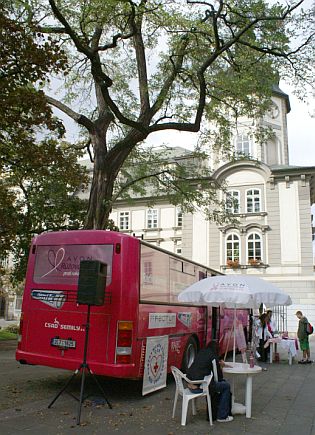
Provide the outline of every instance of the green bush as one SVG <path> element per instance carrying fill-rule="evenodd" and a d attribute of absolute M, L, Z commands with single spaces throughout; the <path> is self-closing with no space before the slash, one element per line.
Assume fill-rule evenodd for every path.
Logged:
<path fill-rule="evenodd" d="M 0 341 L 11 340 L 16 340 L 17 338 L 17 334 L 10 332 L 7 331 L 6 328 L 4 329 L 0 329 Z"/>
<path fill-rule="evenodd" d="M 17 324 L 12 324 L 8 326 L 4 328 L 3 327 L 3 331 L 10 332 L 8 333 L 18 334 L 19 330 L 19 325 Z"/>

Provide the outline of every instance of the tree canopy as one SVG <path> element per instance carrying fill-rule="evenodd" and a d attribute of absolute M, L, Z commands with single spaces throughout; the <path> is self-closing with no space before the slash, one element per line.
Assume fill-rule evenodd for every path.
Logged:
<path fill-rule="evenodd" d="M 66 70 L 66 57 L 59 44 L 46 38 L 40 33 L 14 21 L 0 4 L 0 11 L 0 134 L 0 199 L 1 203 L 0 224 L 0 261 L 10 254 L 13 259 L 15 280 L 20 281 L 24 278 L 28 251 L 31 238 L 41 232 L 54 229 L 80 227 L 83 222 L 83 216 L 86 210 L 86 204 L 75 195 L 76 191 L 86 187 L 87 178 L 86 171 L 76 162 L 81 153 L 67 146 L 60 138 L 64 131 L 62 123 L 53 116 L 51 108 L 48 104 L 44 92 L 40 89 L 46 80 L 46 74 Z"/>
<path fill-rule="evenodd" d="M 85 223 L 86 228 L 103 228 L 107 226 L 119 175 L 128 159 L 133 157 L 148 136 L 157 132 L 171 130 L 195 132 L 212 128 L 216 135 L 206 135 L 208 141 L 212 136 L 218 147 L 226 146 L 230 143 L 233 120 L 244 115 L 255 118 L 265 112 L 269 106 L 272 87 L 279 75 L 299 85 L 300 91 L 314 85 L 314 6 L 304 7 L 306 1 L 269 2 L 262 0 L 213 1 L 177 0 L 49 0 L 49 5 L 41 0 L 35 0 L 31 3 L 17 0 L 19 14 L 17 19 L 25 26 L 50 37 L 52 42 L 66 50 L 70 74 L 63 77 L 62 96 L 46 91 L 46 101 L 74 120 L 82 129 L 82 147 L 86 146 L 93 156 L 94 166 L 87 217 Z M 198 176 L 205 178 L 208 172 L 201 173 L 199 168 Z M 199 199 L 190 193 L 192 202 Z"/>

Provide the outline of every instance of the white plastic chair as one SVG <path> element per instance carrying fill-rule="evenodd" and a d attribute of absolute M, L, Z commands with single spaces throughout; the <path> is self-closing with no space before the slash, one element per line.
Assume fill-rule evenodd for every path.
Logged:
<path fill-rule="evenodd" d="M 181 425 L 185 426 L 186 422 L 188 409 L 188 405 L 190 400 L 192 401 L 192 411 L 193 415 L 196 415 L 196 410 L 195 399 L 202 397 L 206 397 L 207 401 L 208 410 L 209 418 L 210 425 L 213 425 L 211 406 L 211 400 L 209 392 L 209 385 L 211 381 L 213 375 L 212 373 L 204 378 L 203 380 L 199 380 L 191 381 L 177 368 L 173 366 L 171 368 L 176 384 L 176 389 L 174 401 L 173 412 L 172 417 L 174 419 L 178 396 L 182 396 L 182 404 Z M 194 384 L 199 384 L 203 391 L 200 393 L 192 393 L 189 388 L 185 388 L 183 383 L 184 379 L 187 383 Z"/>

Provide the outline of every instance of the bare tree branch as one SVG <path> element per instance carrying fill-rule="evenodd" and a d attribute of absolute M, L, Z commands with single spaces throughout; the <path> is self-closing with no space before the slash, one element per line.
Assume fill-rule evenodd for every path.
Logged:
<path fill-rule="evenodd" d="M 90 120 L 85 116 L 74 111 L 66 105 L 58 100 L 46 95 L 46 98 L 49 104 L 50 104 L 62 111 L 62 112 L 66 114 L 76 122 L 81 125 L 87 128 L 87 129 L 90 133 L 94 130 L 94 126 L 92 121 Z"/>
<path fill-rule="evenodd" d="M 127 34 L 118 33 L 112 37 L 112 42 L 98 47 L 98 51 L 105 51 L 109 49 L 117 47 L 118 41 L 119 40 L 130 39 L 134 34 L 133 30 L 132 32 L 126 33 Z"/>
<path fill-rule="evenodd" d="M 56 17 L 64 27 L 66 31 L 66 33 L 70 36 L 79 52 L 80 52 L 84 53 L 87 57 L 91 58 L 91 52 L 89 48 L 85 45 L 82 42 L 82 41 L 76 33 L 71 27 L 66 19 L 58 8 L 55 2 L 55 0 L 49 0 L 49 2 L 53 12 Z"/>

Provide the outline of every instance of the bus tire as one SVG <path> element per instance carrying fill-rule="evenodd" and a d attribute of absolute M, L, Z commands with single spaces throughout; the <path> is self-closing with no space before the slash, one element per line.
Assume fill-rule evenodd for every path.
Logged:
<path fill-rule="evenodd" d="M 190 367 L 194 360 L 197 354 L 198 350 L 198 346 L 197 342 L 195 338 L 191 336 L 188 340 L 186 344 L 185 350 L 183 356 L 182 364 L 181 368 L 183 372 L 183 373 L 187 373 L 188 368 Z"/>

